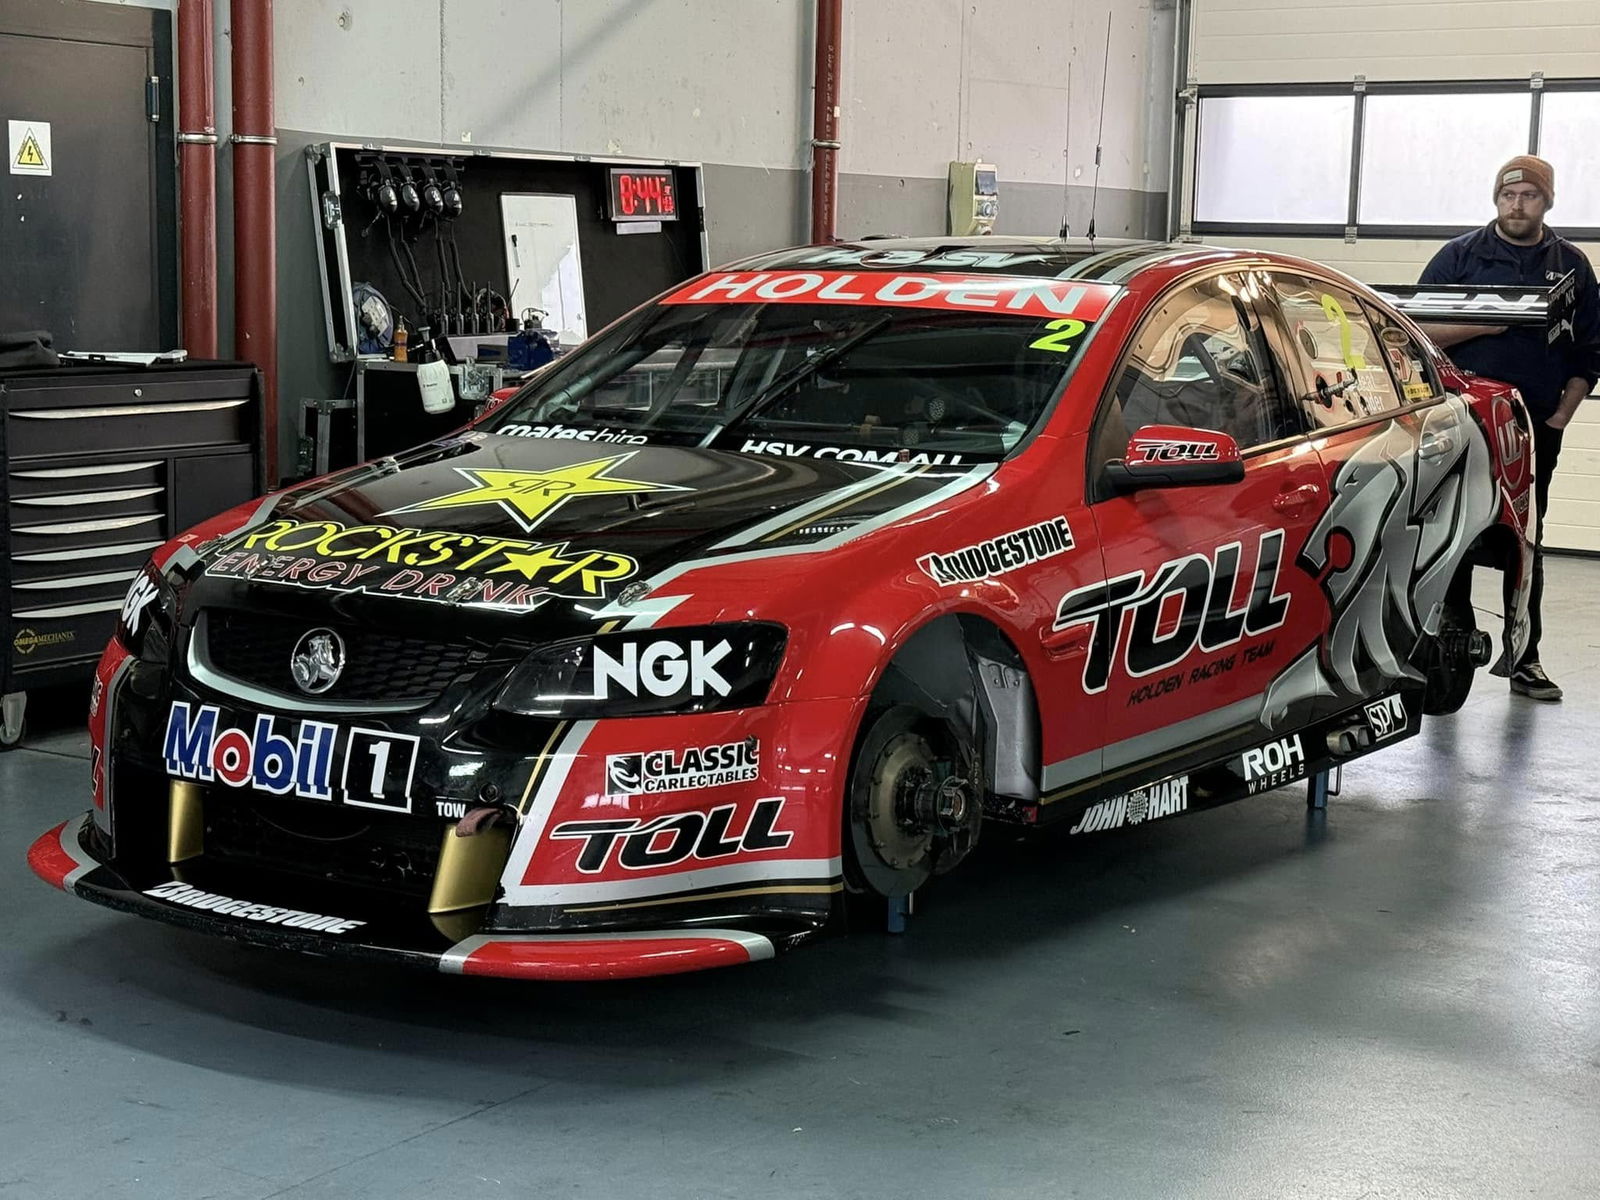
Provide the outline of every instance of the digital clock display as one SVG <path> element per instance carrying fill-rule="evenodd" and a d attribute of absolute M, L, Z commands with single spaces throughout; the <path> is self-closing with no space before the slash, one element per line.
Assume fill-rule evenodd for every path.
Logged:
<path fill-rule="evenodd" d="M 670 168 L 610 168 L 610 218 L 617 222 L 678 220 L 674 173 Z"/>

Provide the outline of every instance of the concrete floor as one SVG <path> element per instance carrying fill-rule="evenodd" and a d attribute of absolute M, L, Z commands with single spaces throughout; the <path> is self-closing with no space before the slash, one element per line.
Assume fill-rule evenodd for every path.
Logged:
<path fill-rule="evenodd" d="M 62 715 L 0 763 L 0 1080 L 0 1196 L 42 1200 L 574 1197 L 1442 1197 L 1595 1197 L 1600 1185 L 1600 561 L 1551 561 L 1545 663 L 1569 695 L 1559 707 L 1516 699 L 1484 673 L 1465 711 L 1350 769 L 1325 822 L 1308 822 L 1300 787 L 1090 844 L 1018 846 L 993 837 L 899 939 L 869 936 L 825 943 L 761 966 L 634 985 L 532 986 L 341 966 L 215 942 L 65 898 L 29 876 L 22 855 L 33 835 L 84 805 L 86 743 Z"/>

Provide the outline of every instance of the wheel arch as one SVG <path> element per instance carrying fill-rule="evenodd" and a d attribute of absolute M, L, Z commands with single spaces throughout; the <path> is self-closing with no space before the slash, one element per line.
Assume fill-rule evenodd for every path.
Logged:
<path fill-rule="evenodd" d="M 895 647 L 871 685 L 852 747 L 874 714 L 897 704 L 911 705 L 936 718 L 950 721 L 975 741 L 983 762 L 985 808 L 994 810 L 1038 800 L 1041 764 L 1041 719 L 1033 681 L 1024 658 L 1010 634 L 986 615 L 968 610 L 946 610 L 911 629 Z M 966 665 L 964 670 L 951 669 L 956 662 Z"/>

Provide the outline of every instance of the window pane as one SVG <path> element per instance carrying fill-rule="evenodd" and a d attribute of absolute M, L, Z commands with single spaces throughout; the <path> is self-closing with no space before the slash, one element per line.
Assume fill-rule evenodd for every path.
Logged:
<path fill-rule="evenodd" d="M 1333 428 L 1399 407 L 1400 403 L 1385 363 L 1385 351 L 1368 322 L 1362 306 L 1346 289 L 1296 276 L 1274 274 L 1274 289 L 1310 392 L 1302 397 L 1303 408 L 1315 427 Z"/>
<path fill-rule="evenodd" d="M 1194 221 L 1346 224 L 1355 99 L 1351 96 L 1250 96 L 1208 98 L 1201 101 Z"/>
<path fill-rule="evenodd" d="M 1380 310 L 1363 306 L 1372 325 L 1378 331 L 1379 339 L 1385 348 L 1392 374 L 1400 387 L 1402 403 L 1409 404 L 1427 400 L 1439 394 L 1437 382 L 1426 355 L 1402 326 L 1392 320 Z"/>
<path fill-rule="evenodd" d="M 1119 457 L 1128 435 L 1151 423 L 1226 431 L 1245 449 L 1300 431 L 1283 429 L 1270 378 L 1241 321 L 1232 283 L 1213 278 L 1169 298 L 1154 312 L 1140 334 L 1116 390 L 1126 428 L 1114 451 Z"/>
<path fill-rule="evenodd" d="M 1551 214 L 1554 227 L 1600 226 L 1600 92 L 1546 92 L 1543 103 L 1540 152 L 1556 169 L 1558 208 Z"/>
<path fill-rule="evenodd" d="M 1511 157 L 1527 152 L 1531 97 L 1527 92 L 1367 96 L 1365 111 L 1359 224 L 1472 226 L 1486 224 L 1493 216 L 1494 171 Z"/>

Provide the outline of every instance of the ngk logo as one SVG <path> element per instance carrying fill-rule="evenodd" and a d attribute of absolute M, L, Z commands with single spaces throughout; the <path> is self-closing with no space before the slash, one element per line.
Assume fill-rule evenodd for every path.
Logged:
<path fill-rule="evenodd" d="M 727 639 L 712 643 L 694 638 L 685 644 L 674 641 L 661 641 L 643 644 L 627 643 L 621 647 L 618 658 L 597 647 L 593 651 L 593 698 L 601 700 L 613 698 L 623 692 L 636 698 L 643 693 L 658 697 L 687 695 L 698 698 L 714 695 L 724 697 L 730 694 L 731 684 L 716 668 L 733 650 Z"/>
<path fill-rule="evenodd" d="M 794 833 L 776 829 L 785 802 L 782 797 L 758 800 L 741 833 L 730 832 L 738 805 L 720 805 L 706 812 L 694 811 L 660 816 L 648 820 L 634 819 L 575 821 L 563 823 L 550 832 L 550 838 L 580 840 L 584 843 L 577 862 L 578 871 L 588 874 L 600 873 L 611 859 L 613 848 L 620 843 L 616 864 L 631 872 L 672 867 L 691 858 L 704 861 L 728 858 L 736 855 L 786 848 L 792 840 Z"/>

